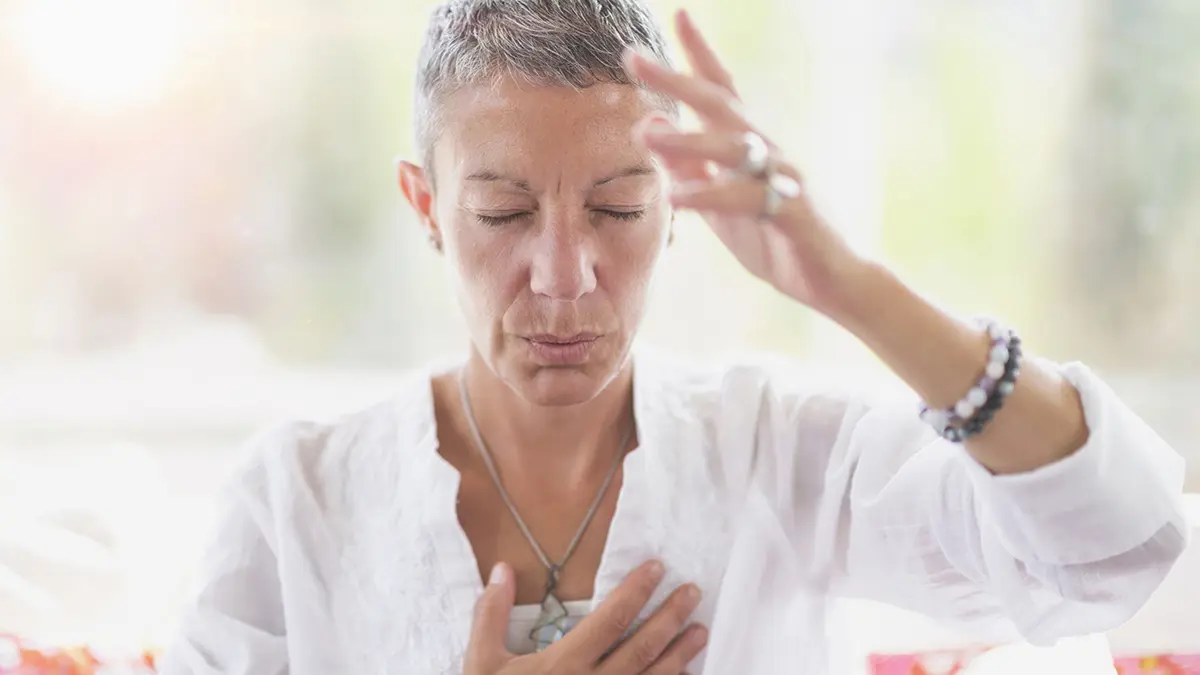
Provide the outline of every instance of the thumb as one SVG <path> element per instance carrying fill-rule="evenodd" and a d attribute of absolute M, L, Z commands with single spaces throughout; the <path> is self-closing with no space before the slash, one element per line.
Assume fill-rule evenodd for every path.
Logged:
<path fill-rule="evenodd" d="M 466 672 L 490 672 L 509 656 L 506 644 L 509 620 L 515 599 L 515 583 L 513 571 L 506 563 L 500 562 L 495 565 L 490 574 L 487 586 L 476 603 L 470 641 L 465 663 L 475 666 Z"/>

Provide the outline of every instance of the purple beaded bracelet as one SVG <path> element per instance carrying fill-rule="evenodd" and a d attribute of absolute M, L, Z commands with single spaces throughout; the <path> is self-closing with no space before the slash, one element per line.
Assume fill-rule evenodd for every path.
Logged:
<path fill-rule="evenodd" d="M 975 321 L 986 330 L 991 341 L 987 365 L 975 386 L 952 408 L 939 410 L 930 408 L 923 402 L 920 409 L 920 418 L 935 429 L 942 437 L 954 442 L 960 442 L 981 432 L 1013 390 L 1018 375 L 1022 355 L 1020 341 L 1014 332 L 992 319 L 980 318 Z"/>

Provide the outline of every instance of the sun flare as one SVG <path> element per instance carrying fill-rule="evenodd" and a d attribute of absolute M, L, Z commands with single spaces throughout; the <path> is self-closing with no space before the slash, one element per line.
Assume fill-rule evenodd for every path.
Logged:
<path fill-rule="evenodd" d="M 183 23 L 180 8 L 173 0 L 27 0 L 17 19 L 17 36 L 28 64 L 42 81 L 80 104 L 102 107 L 131 103 L 151 97 L 166 83 L 178 49 Z"/>

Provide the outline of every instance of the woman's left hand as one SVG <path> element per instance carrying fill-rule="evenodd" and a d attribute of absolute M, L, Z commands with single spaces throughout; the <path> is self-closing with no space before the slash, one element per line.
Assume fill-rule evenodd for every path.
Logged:
<path fill-rule="evenodd" d="M 845 280 L 861 262 L 839 234 L 820 218 L 804 191 L 801 175 L 766 137 L 754 129 L 742 113 L 733 80 L 683 9 L 676 16 L 676 29 L 693 72 L 689 75 L 677 72 L 632 51 L 626 58 L 627 70 L 649 88 L 692 108 L 704 126 L 698 131 L 684 132 L 661 118 L 649 120 L 635 132 L 639 140 L 662 161 L 673 179 L 672 204 L 678 208 L 695 209 L 746 269 L 797 301 L 828 314 L 833 310 Z M 749 174 L 744 166 L 752 150 L 746 134 L 759 134 L 768 152 L 766 162 L 768 176 Z"/>

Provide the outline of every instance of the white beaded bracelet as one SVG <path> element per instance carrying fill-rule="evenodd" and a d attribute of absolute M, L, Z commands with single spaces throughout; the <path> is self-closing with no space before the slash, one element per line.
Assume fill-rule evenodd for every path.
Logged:
<path fill-rule="evenodd" d="M 1012 331 L 993 319 L 979 318 L 976 322 L 986 330 L 991 342 L 987 363 L 979 380 L 954 407 L 940 410 L 932 409 L 922 402 L 920 414 L 922 420 L 933 427 L 944 438 L 957 442 L 980 432 L 1014 388 L 1015 379 L 1019 372 L 1020 350 L 1020 341 Z"/>

